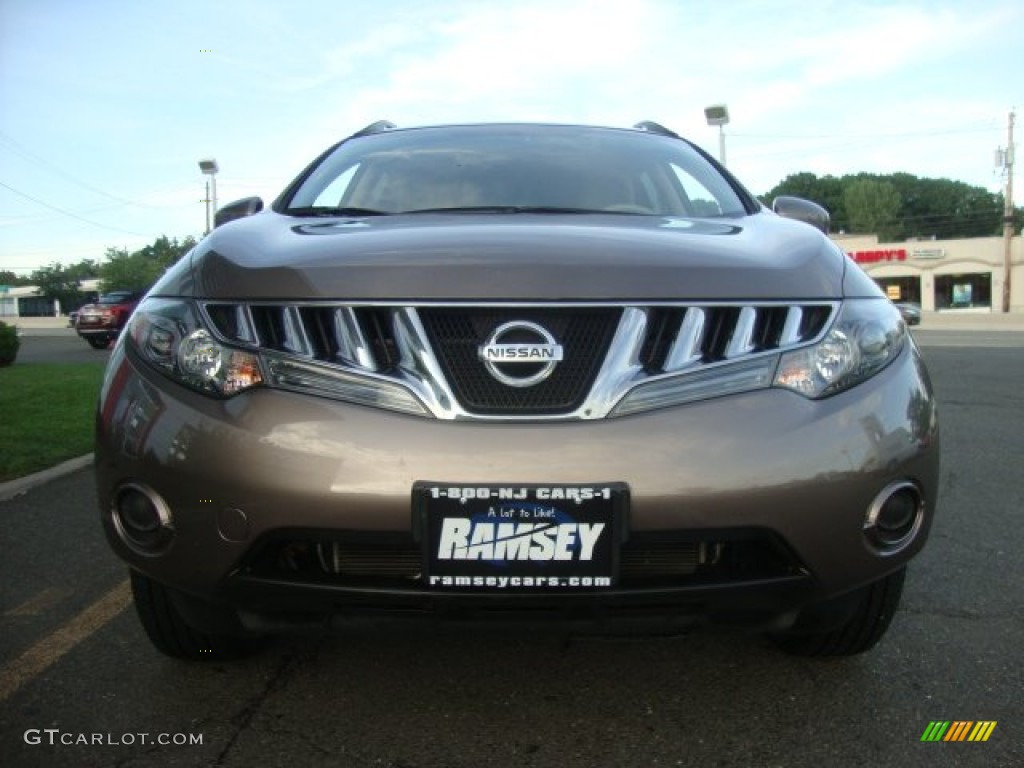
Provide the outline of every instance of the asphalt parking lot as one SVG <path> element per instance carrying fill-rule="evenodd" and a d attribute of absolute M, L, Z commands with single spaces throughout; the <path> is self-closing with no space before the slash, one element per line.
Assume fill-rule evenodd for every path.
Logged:
<path fill-rule="evenodd" d="M 93 362 L 105 362 L 109 355 L 109 349 L 97 350 L 93 348 L 72 329 L 51 324 L 51 327 L 31 327 L 22 329 L 21 344 L 18 355 L 18 360 L 23 363 L 48 362 L 65 362 L 70 363 Z"/>
<path fill-rule="evenodd" d="M 699 632 L 658 636 L 587 634 L 489 627 L 362 625 L 331 633 L 275 639 L 262 655 L 236 664 L 184 665 L 153 652 L 130 609 L 123 568 L 108 551 L 96 520 L 90 471 L 79 470 L 0 505 L 0 765 L 64 766 L 322 765 L 439 768 L 490 766 L 1018 766 L 1024 764 L 1024 592 L 1024 526 L 1019 525 L 1024 437 L 1024 332 L 925 328 L 915 331 L 931 369 L 941 408 L 944 471 L 939 512 L 929 545 L 912 566 L 903 603 L 890 632 L 877 649 L 859 658 L 826 662 L 787 658 L 760 636 Z M 924 743 L 920 737 L 933 720 L 997 722 L 985 743 Z M 72 337 L 94 359 L 100 354 Z"/>

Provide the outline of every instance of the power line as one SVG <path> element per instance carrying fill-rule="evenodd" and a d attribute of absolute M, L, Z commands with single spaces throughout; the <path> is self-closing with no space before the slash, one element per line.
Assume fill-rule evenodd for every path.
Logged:
<path fill-rule="evenodd" d="M 133 199 L 129 199 L 114 195 L 96 187 L 70 174 L 48 161 L 32 153 L 13 139 L 0 132 L 0 145 L 9 150 L 43 167 L 73 183 L 115 202 L 116 206 L 107 204 L 101 207 L 90 208 L 86 213 L 92 213 L 127 205 L 153 210 L 188 207 L 194 203 L 169 205 L 146 203 L 143 199 L 162 195 L 172 192 L 185 194 L 184 190 L 188 189 L 190 195 L 193 185 L 186 186 L 181 184 L 167 185 L 141 194 Z M 0 224 L 4 223 L 0 217 Z"/>
<path fill-rule="evenodd" d="M 40 200 L 20 191 L 1 181 L 0 186 L 1 186 L 22 197 L 61 214 L 88 224 L 105 229 L 135 236 L 146 237 L 150 237 L 150 235 L 109 226 L 88 219 Z"/>
<path fill-rule="evenodd" d="M 729 136 L 751 138 L 793 139 L 800 140 L 815 139 L 870 140 L 885 138 L 893 138 L 898 139 L 976 133 L 987 133 L 998 128 L 993 124 L 980 127 L 980 123 L 978 127 L 966 127 L 936 130 L 907 132 L 863 133 L 854 133 L 850 134 L 838 133 L 813 134 L 801 133 L 788 134 L 780 133 L 751 133 L 740 131 L 731 131 Z"/>
<path fill-rule="evenodd" d="M 17 216 L 0 216 L 0 228 L 36 223 L 54 218 L 51 214 L 40 213 Z M 79 211 L 75 215 L 81 216 L 107 212 L 123 207 L 123 204 L 104 204 Z M 167 210 L 175 210 L 194 207 L 197 203 L 191 201 L 186 203 L 180 203 L 155 206 L 146 206 L 154 209 Z"/>
<path fill-rule="evenodd" d="M 734 132 L 729 135 L 746 139 L 737 146 L 737 151 L 741 156 L 752 159 L 782 158 L 812 154 L 830 153 L 867 147 L 876 148 L 882 141 L 890 144 L 927 139 L 939 139 L 950 135 L 990 133 L 998 128 L 994 124 L 987 127 L 964 127 L 923 131 L 904 132 L 838 134 L 773 134 Z"/>
<path fill-rule="evenodd" d="M 0 132 L 0 144 L 6 145 L 7 149 L 40 166 L 45 168 L 69 181 L 104 197 L 108 198 L 124 205 L 131 205 L 146 208 L 153 207 L 148 205 L 116 196 L 98 188 L 70 174 L 48 161 L 32 153 L 13 139 Z"/>

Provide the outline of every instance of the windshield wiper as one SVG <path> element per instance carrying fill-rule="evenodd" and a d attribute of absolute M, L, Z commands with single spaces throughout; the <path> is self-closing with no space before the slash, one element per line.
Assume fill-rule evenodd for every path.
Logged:
<path fill-rule="evenodd" d="M 369 216 L 381 216 L 390 215 L 391 212 L 365 208 L 350 207 L 311 206 L 290 208 L 285 211 L 290 215 L 301 216 L 352 216 L 356 217 Z"/>
<path fill-rule="evenodd" d="M 599 210 L 583 208 L 547 206 L 495 206 L 469 206 L 447 207 L 407 210 L 402 212 L 408 214 L 435 213 L 487 213 L 510 214 L 592 214 L 604 212 Z"/>

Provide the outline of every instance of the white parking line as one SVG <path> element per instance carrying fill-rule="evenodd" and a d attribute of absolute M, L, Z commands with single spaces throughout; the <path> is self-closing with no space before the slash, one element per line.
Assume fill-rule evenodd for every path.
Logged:
<path fill-rule="evenodd" d="M 126 579 L 57 630 L 41 640 L 18 657 L 0 669 L 0 703 L 4 702 L 23 685 L 38 676 L 79 644 L 120 614 L 131 602 L 130 582 Z"/>

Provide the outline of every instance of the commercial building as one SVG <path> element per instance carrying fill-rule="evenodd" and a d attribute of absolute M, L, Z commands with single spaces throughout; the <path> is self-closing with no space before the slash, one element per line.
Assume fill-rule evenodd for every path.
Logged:
<path fill-rule="evenodd" d="M 81 305 L 97 299 L 100 281 L 96 279 L 87 279 L 79 282 L 79 288 L 82 293 L 80 300 L 72 307 L 61 307 L 59 302 L 53 298 L 41 295 L 38 286 L 8 286 L 0 285 L 0 321 L 12 322 L 21 317 L 50 317 L 64 315 Z"/>
<path fill-rule="evenodd" d="M 876 236 L 832 235 L 833 239 L 882 287 L 893 301 L 909 301 L 919 303 L 926 311 L 1001 312 L 1005 267 L 1005 242 L 1002 237 L 879 243 Z M 1011 240 L 1011 312 L 1024 312 L 1024 249 L 1020 235 Z"/>

